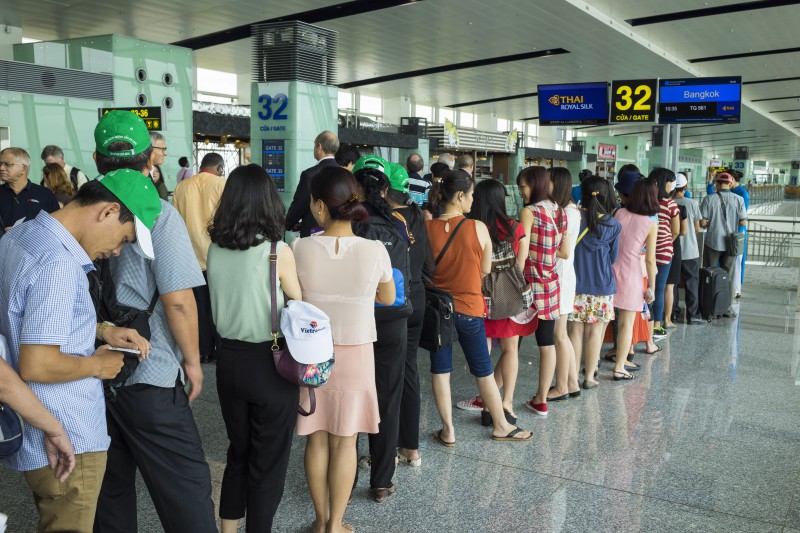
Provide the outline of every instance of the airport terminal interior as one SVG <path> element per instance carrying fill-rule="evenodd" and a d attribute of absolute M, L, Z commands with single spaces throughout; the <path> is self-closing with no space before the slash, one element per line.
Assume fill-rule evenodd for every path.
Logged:
<path fill-rule="evenodd" d="M 421 399 L 420 466 L 398 465 L 393 480 L 398 492 L 379 504 L 369 494 L 369 471 L 361 468 L 344 519 L 358 533 L 477 532 L 800 532 L 800 67 L 800 1 L 778 0 L 550 0 L 318 0 L 140 1 L 134 4 L 96 0 L 0 0 L 0 148 L 23 147 L 32 155 L 31 180 L 38 182 L 39 154 L 46 145 L 62 146 L 66 161 L 95 178 L 93 130 L 100 116 L 112 109 L 132 110 L 167 141 L 163 178 L 171 197 L 184 156 L 194 174 L 206 153 L 220 153 L 227 173 L 250 162 L 267 169 L 288 207 L 302 171 L 314 164 L 314 138 L 325 129 L 366 153 L 405 165 L 408 155 L 421 154 L 425 174 L 443 153 L 473 156 L 475 180 L 497 180 L 505 186 L 508 213 L 516 218 L 523 205 L 515 178 L 526 166 L 567 167 L 576 183 L 583 168 L 615 183 L 622 165 L 635 164 L 644 175 L 661 166 L 685 175 L 691 196 L 700 202 L 722 168 L 740 172 L 749 196 L 746 249 L 740 293 L 732 300 L 733 316 L 692 322 L 683 314 L 652 355 L 638 343 L 633 361 L 642 367 L 632 383 L 614 380 L 614 363 L 601 360 L 597 386 L 563 402 L 550 402 L 547 418 L 524 408 L 539 383 L 539 350 L 533 335 L 521 340 L 515 406 L 519 426 L 534 433 L 530 442 L 495 442 L 477 412 L 454 407 L 477 393 L 461 347 L 455 347 L 452 395 L 457 444 L 447 448 L 431 434 L 442 427 L 432 392 L 429 351 L 418 350 Z M 216 386 L 216 365 L 204 362 L 204 391 L 191 405 L 211 474 L 213 500 L 218 505 L 228 443 Z M 277 532 L 311 531 L 314 514 L 303 463 L 306 437 L 294 436 L 284 493 L 272 527 Z M 0 466 L 0 513 L 8 516 L 7 532 L 36 532 L 38 516 L 31 491 L 20 473 Z M 139 532 L 164 531 L 143 480 L 137 479 Z M 367 435 L 360 435 L 359 455 L 368 454 Z"/>

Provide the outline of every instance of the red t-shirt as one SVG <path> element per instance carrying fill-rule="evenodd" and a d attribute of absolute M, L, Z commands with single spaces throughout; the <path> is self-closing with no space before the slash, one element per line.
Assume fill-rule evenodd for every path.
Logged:
<path fill-rule="evenodd" d="M 515 254 L 518 254 L 519 248 L 519 244 L 520 240 L 525 236 L 525 232 L 522 225 L 513 220 L 509 220 L 513 228 L 514 232 L 514 238 L 511 243 Z M 507 236 L 506 230 L 502 224 L 498 222 L 497 225 L 498 231 L 497 235 L 499 241 L 506 240 Z"/>
<path fill-rule="evenodd" d="M 660 207 L 658 217 L 659 222 L 658 227 L 656 249 L 656 265 L 664 265 L 670 263 L 674 252 L 672 235 L 671 230 L 671 219 L 675 217 L 679 217 L 680 213 L 678 206 L 673 200 L 669 199 L 659 201 Z"/>

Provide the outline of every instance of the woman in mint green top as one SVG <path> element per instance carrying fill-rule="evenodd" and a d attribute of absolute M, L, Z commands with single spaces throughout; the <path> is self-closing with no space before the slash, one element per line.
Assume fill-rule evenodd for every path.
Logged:
<path fill-rule="evenodd" d="M 271 350 L 271 301 L 269 255 L 272 242 L 277 242 L 278 317 L 286 299 L 302 299 L 292 249 L 282 241 L 285 216 L 284 206 L 269 175 L 258 165 L 250 164 L 236 169 L 230 174 L 209 230 L 212 243 L 208 249 L 207 272 L 213 319 L 222 340 L 216 366 L 217 386 L 222 414 L 230 443 L 227 455 L 228 460 L 223 477 L 219 510 L 223 533 L 236 532 L 240 518 L 247 516 L 248 531 L 271 531 L 273 518 L 282 497 L 299 399 L 298 387 L 281 378 L 276 371 Z"/>

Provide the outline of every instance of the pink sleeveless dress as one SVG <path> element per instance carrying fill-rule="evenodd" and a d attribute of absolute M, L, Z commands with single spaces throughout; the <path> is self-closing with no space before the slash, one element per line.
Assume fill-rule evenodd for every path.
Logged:
<path fill-rule="evenodd" d="M 622 227 L 619 239 L 619 251 L 617 260 L 613 267 L 617 288 L 617 292 L 614 297 L 614 307 L 624 310 L 642 312 L 644 305 L 644 292 L 640 281 L 642 277 L 641 254 L 649 232 L 655 222 L 647 216 L 634 214 L 623 208 L 617 211 L 615 217 L 620 223 Z"/>

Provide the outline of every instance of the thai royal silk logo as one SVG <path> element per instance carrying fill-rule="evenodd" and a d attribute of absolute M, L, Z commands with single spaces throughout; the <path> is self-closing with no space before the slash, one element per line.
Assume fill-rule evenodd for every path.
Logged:
<path fill-rule="evenodd" d="M 548 99 L 548 102 L 552 104 L 553 105 L 559 105 L 560 101 L 560 97 L 558 95 L 554 95 Z"/>

